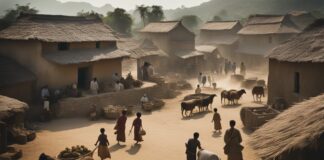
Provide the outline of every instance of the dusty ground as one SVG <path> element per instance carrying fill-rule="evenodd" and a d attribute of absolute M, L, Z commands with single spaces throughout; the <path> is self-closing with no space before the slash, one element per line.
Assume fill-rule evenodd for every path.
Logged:
<path fill-rule="evenodd" d="M 203 148 L 217 153 L 223 159 L 227 159 L 223 152 L 223 148 L 224 144 L 223 139 L 225 129 L 227 129 L 229 120 L 233 119 L 237 121 L 237 128 L 241 131 L 243 138 L 243 144 L 245 148 L 243 153 L 244 159 L 249 160 L 257 159 L 254 153 L 246 143 L 248 141 L 250 132 L 243 129 L 242 123 L 240 119 L 239 112 L 242 106 L 255 106 L 262 105 L 253 103 L 251 92 L 249 89 L 240 101 L 241 105 L 237 106 L 222 106 L 220 103 L 220 96 L 216 97 L 213 106 L 218 108 L 221 115 L 223 130 L 221 134 L 217 134 L 213 132 L 213 125 L 211 121 L 213 115 L 211 112 L 199 113 L 190 118 L 182 118 L 180 111 L 180 101 L 184 95 L 195 92 L 193 91 L 186 91 L 176 98 L 169 100 L 165 100 L 166 104 L 163 109 L 149 113 L 145 113 L 142 118 L 144 128 L 147 132 L 143 143 L 139 145 L 134 145 L 133 135 L 127 136 L 127 142 L 121 146 L 117 145 L 113 129 L 115 121 L 103 120 L 93 122 L 86 119 L 63 119 L 55 120 L 49 123 L 45 123 L 39 124 L 40 130 L 37 135 L 37 139 L 25 145 L 15 145 L 19 148 L 23 150 L 23 160 L 33 160 L 37 159 L 38 155 L 43 152 L 50 155 L 57 155 L 63 148 L 75 145 L 84 145 L 91 149 L 95 148 L 93 147 L 99 133 L 99 129 L 103 127 L 106 128 L 110 144 L 110 150 L 112 155 L 112 159 L 119 160 L 178 160 L 185 159 L 185 142 L 192 137 L 192 134 L 197 131 L 200 133 L 200 139 Z M 239 88 L 239 85 L 229 84 L 229 78 L 217 81 L 219 87 L 226 89 Z M 130 116 L 127 122 L 127 133 L 129 130 L 134 116 Z M 207 88 L 203 88 L 203 92 L 208 93 L 215 93 L 212 89 Z M 265 79 L 265 74 L 261 72 L 257 73 L 252 73 Z M 94 157 L 99 160 L 95 152 Z M 215 94 L 219 95 L 219 89 Z M 263 102 L 267 102 L 264 98 Z"/>

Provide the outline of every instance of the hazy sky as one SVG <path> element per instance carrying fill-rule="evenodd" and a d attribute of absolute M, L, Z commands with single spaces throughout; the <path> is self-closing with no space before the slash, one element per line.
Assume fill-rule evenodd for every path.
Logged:
<path fill-rule="evenodd" d="M 105 4 L 109 3 L 110 4 L 114 7 L 120 7 L 128 10 L 130 9 L 134 9 L 136 5 L 142 5 L 140 4 L 151 5 L 159 5 L 163 6 L 164 9 L 174 9 L 183 6 L 188 7 L 195 6 L 207 1 L 211 1 L 209 0 L 57 0 L 62 2 L 73 1 L 81 1 L 88 2 L 95 6 L 99 7 L 104 5 Z"/>

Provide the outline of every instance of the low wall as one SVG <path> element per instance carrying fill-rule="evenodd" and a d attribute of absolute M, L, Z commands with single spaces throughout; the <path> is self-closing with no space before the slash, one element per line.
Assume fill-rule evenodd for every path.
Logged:
<path fill-rule="evenodd" d="M 145 82 L 145 84 L 140 88 L 130 89 L 117 92 L 104 93 L 96 95 L 92 95 L 84 97 L 74 98 L 69 98 L 63 99 L 59 101 L 59 117 L 78 117 L 82 116 L 83 117 L 88 115 L 90 109 L 93 104 L 100 108 L 109 105 L 134 105 L 139 104 L 140 99 L 145 92 L 149 98 L 164 98 L 169 96 L 170 91 L 167 87 L 158 85 L 154 83 Z"/>

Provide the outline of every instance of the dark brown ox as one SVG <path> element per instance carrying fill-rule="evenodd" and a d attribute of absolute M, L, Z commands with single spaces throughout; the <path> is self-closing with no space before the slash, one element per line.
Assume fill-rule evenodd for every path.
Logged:
<path fill-rule="evenodd" d="M 243 94 L 246 94 L 246 91 L 243 89 L 242 89 L 238 91 L 236 90 L 228 90 L 230 91 L 223 90 L 221 93 L 221 102 L 222 102 L 224 98 L 224 102 L 225 104 L 225 99 L 229 100 L 228 101 L 228 104 L 233 104 L 231 105 L 238 104 L 238 100 L 240 99 Z"/>
<path fill-rule="evenodd" d="M 264 92 L 264 87 L 262 86 L 255 86 L 252 90 L 253 99 L 254 101 L 258 101 L 261 102 L 261 98 L 262 96 L 265 97 Z"/>
<path fill-rule="evenodd" d="M 188 115 L 191 116 L 192 115 L 194 108 L 200 104 L 201 104 L 201 100 L 195 99 L 191 99 L 193 100 L 189 100 L 181 102 L 181 110 L 182 116 L 184 116 L 183 112 L 184 114 L 184 111 L 186 116 L 188 116 L 187 114 L 187 111 L 190 111 L 190 115 Z"/>

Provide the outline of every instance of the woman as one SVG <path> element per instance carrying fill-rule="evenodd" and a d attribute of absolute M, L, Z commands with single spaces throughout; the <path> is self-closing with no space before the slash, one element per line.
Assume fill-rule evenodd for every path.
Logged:
<path fill-rule="evenodd" d="M 109 142 L 107 138 L 107 135 L 103 133 L 105 133 L 105 129 L 103 128 L 100 129 L 101 134 L 100 134 L 96 143 L 95 144 L 96 147 L 99 141 L 98 151 L 98 155 L 101 159 L 102 160 L 106 159 L 107 158 L 111 158 L 111 156 L 108 148 L 109 144 Z"/>
<path fill-rule="evenodd" d="M 137 144 L 142 141 L 143 141 L 142 136 L 140 133 L 141 129 L 143 129 L 141 117 L 141 113 L 139 112 L 137 112 L 136 115 L 137 117 L 133 122 L 130 132 L 131 132 L 134 126 L 134 140 L 136 141 L 136 145 Z"/>
<path fill-rule="evenodd" d="M 125 109 L 124 111 L 123 109 L 122 114 L 118 119 L 115 127 L 114 129 L 116 130 L 118 145 L 120 141 L 123 142 L 127 141 L 124 139 L 126 139 L 125 136 L 125 126 L 127 119 L 126 115 L 127 111 Z"/>
<path fill-rule="evenodd" d="M 217 113 L 217 108 L 214 108 L 214 113 L 213 117 L 212 122 L 214 122 L 214 127 L 215 131 L 221 131 L 222 128 L 221 123 L 221 118 L 219 113 Z"/>

